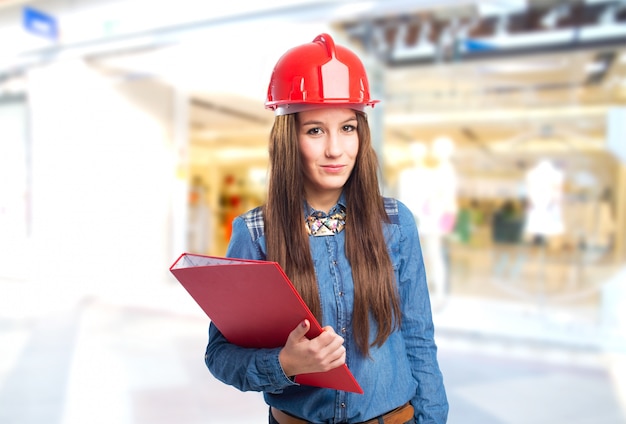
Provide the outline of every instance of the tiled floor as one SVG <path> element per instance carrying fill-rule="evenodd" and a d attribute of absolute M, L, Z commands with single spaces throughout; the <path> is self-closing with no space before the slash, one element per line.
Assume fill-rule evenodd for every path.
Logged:
<path fill-rule="evenodd" d="M 181 288 L 173 286 L 165 288 L 149 302 L 74 295 L 58 299 L 54 307 L 42 308 L 25 302 L 32 287 L 0 282 L 0 351 L 0 424 L 100 424 L 129 424 L 266 423 L 267 409 L 259 393 L 241 393 L 215 380 L 204 366 L 203 359 L 208 321 Z M 520 306 L 469 298 L 453 298 L 435 314 L 441 363 L 451 407 L 449 423 L 454 424 L 548 424 L 626 424 L 619 383 L 625 375 L 619 375 L 626 351 L 619 342 L 607 349 L 592 322 L 561 312 L 555 316 L 530 306 Z"/>

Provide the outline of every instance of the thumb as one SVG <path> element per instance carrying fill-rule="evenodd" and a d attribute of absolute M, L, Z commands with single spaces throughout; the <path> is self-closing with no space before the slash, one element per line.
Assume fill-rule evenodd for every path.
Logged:
<path fill-rule="evenodd" d="M 310 323 L 308 319 L 305 319 L 293 330 L 291 334 L 293 338 L 297 340 L 305 337 L 306 333 L 309 331 L 310 327 Z"/>

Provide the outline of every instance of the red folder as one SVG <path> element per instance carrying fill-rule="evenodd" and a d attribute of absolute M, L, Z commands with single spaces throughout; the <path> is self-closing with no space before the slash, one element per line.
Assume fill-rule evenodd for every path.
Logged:
<path fill-rule="evenodd" d="M 189 293 L 229 342 L 242 347 L 257 348 L 272 348 L 284 346 L 290 332 L 306 318 L 310 321 L 311 327 L 306 336 L 312 338 L 318 336 L 323 330 L 278 263 L 274 262 L 227 258 L 184 253 L 170 266 L 170 271 Z M 328 372 L 301 374 L 296 376 L 295 381 L 300 384 L 359 393 L 363 391 L 345 364 Z"/>

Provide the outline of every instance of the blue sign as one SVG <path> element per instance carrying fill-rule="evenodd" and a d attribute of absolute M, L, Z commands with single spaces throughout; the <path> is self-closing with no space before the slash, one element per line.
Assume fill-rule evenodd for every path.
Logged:
<path fill-rule="evenodd" d="M 485 42 L 473 39 L 466 39 L 462 41 L 467 52 L 480 52 L 491 51 L 495 49 L 493 45 Z"/>
<path fill-rule="evenodd" d="M 38 10 L 28 7 L 23 7 L 23 25 L 26 30 L 34 34 L 53 40 L 58 40 L 59 32 L 57 21 L 54 17 Z"/>

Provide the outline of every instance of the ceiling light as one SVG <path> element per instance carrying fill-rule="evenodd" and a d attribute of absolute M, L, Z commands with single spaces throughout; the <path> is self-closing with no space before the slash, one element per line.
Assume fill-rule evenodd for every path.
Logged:
<path fill-rule="evenodd" d="M 432 57 L 436 54 L 436 49 L 434 45 L 430 44 L 416 44 L 415 46 L 395 49 L 392 54 L 394 60 L 402 60 L 413 59 L 415 60 L 427 57 Z"/>
<path fill-rule="evenodd" d="M 559 21 L 568 16 L 570 12 L 570 5 L 562 5 L 556 7 L 552 9 L 542 17 L 540 21 L 543 27 L 553 29 L 558 25 Z"/>
<path fill-rule="evenodd" d="M 626 26 L 618 22 L 611 24 L 607 24 L 584 26 L 580 28 L 577 34 L 579 41 L 587 42 L 611 39 L 615 40 L 626 36 Z"/>
<path fill-rule="evenodd" d="M 484 73 L 500 73 L 504 74 L 525 73 L 544 72 L 563 69 L 567 63 L 563 60 L 553 60 L 551 61 L 543 61 L 525 62 L 523 61 L 507 63 L 498 63 L 481 66 L 479 70 Z"/>
<path fill-rule="evenodd" d="M 498 2 L 486 2 L 484 1 L 476 3 L 480 16 L 484 17 L 488 17 L 497 16 L 503 14 L 512 14 L 524 12 L 528 9 L 528 5 L 526 0 L 508 0 L 510 1 Z"/>
<path fill-rule="evenodd" d="M 596 73 L 600 73 L 605 71 L 607 67 L 607 63 L 603 61 L 601 62 L 595 62 L 587 63 L 585 66 L 585 72 L 591 74 Z"/>

